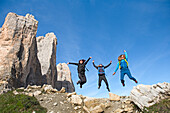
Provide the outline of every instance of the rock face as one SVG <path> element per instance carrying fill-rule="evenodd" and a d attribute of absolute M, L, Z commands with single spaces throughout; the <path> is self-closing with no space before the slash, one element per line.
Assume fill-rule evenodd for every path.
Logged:
<path fill-rule="evenodd" d="M 149 107 L 153 105 L 163 99 L 170 98 L 170 83 L 157 83 L 159 84 L 151 85 L 139 85 L 133 88 L 133 90 L 131 92 L 130 96 L 132 101 L 141 109 L 143 109 L 145 107 Z"/>
<path fill-rule="evenodd" d="M 58 90 L 59 90 L 63 87 L 65 87 L 67 93 L 68 91 L 70 93 L 75 91 L 75 89 L 72 81 L 71 74 L 70 70 L 67 64 L 65 63 L 61 63 L 57 65 L 57 80 L 56 85 Z"/>
<path fill-rule="evenodd" d="M 38 21 L 34 19 L 34 16 L 28 14 L 24 17 L 25 16 L 19 16 L 14 13 L 9 13 L 7 16 L 3 25 L 0 32 L 0 81 L 1 85 L 0 86 L 0 90 L 2 90 L 4 86 L 5 87 L 15 87 L 27 86 L 28 84 L 32 84 L 41 85 L 42 76 L 41 73 L 40 65 L 39 61 L 37 57 L 37 51 L 36 34 L 38 25 Z"/>
<path fill-rule="evenodd" d="M 37 29 L 38 25 L 38 21 L 33 18 L 35 17 L 29 14 L 28 14 L 24 17 L 25 16 L 20 16 L 14 13 L 9 13 L 7 16 L 3 25 L 0 29 L 0 85 L 0 93 L 6 92 L 7 91 L 13 88 L 23 87 L 27 87 L 29 85 L 38 85 L 42 86 L 44 84 L 52 85 L 53 88 L 57 88 L 59 90 L 63 87 L 65 88 L 67 92 L 72 92 L 75 90 L 72 81 L 70 71 L 67 65 L 65 64 L 60 64 L 58 65 L 59 71 L 58 83 L 57 80 L 56 55 L 56 51 L 57 39 L 54 33 L 48 33 L 45 37 L 41 36 L 40 36 L 36 38 Z"/>
<path fill-rule="evenodd" d="M 43 83 L 50 84 L 54 87 L 56 87 L 55 85 L 56 79 L 57 81 L 57 77 L 56 60 L 56 51 L 57 39 L 55 35 L 53 34 L 55 33 L 47 33 L 45 37 L 41 36 L 37 37 L 37 42 L 38 54 L 38 58 L 40 62 L 41 66 L 41 70 L 43 77 Z"/>

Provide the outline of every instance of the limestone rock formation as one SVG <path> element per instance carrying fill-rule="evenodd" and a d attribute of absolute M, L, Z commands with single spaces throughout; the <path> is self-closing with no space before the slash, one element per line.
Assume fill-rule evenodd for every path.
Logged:
<path fill-rule="evenodd" d="M 63 87 L 65 87 L 67 93 L 68 92 L 74 92 L 75 90 L 74 86 L 72 81 L 71 74 L 70 70 L 67 64 L 65 63 L 61 63 L 57 65 L 57 80 L 56 85 L 58 90 L 59 90 Z"/>
<path fill-rule="evenodd" d="M 113 101 L 119 101 L 120 100 L 120 96 L 117 95 L 110 92 L 109 93 L 109 99 Z"/>
<path fill-rule="evenodd" d="M 37 42 L 38 54 L 38 58 L 40 62 L 41 66 L 41 70 L 43 77 L 43 83 L 50 84 L 54 87 L 56 87 L 55 85 L 56 79 L 57 81 L 57 77 L 56 60 L 56 51 L 57 39 L 55 35 L 53 34 L 55 33 L 47 33 L 45 37 L 41 36 L 37 37 Z"/>
<path fill-rule="evenodd" d="M 35 17 L 29 14 L 28 14 L 24 17 L 25 16 L 20 16 L 14 13 L 9 13 L 7 16 L 3 25 L 0 29 L 0 85 L 0 93 L 2 93 L 9 90 L 13 88 L 23 87 L 27 87 L 29 85 L 38 85 L 42 86 L 44 84 L 52 85 L 53 88 L 57 88 L 59 90 L 63 87 L 65 88 L 67 92 L 71 92 L 75 91 L 74 85 L 73 85 L 69 68 L 66 64 L 58 64 L 59 72 L 58 82 L 57 79 L 56 56 L 56 51 L 57 39 L 54 33 L 47 33 L 45 37 L 41 36 L 40 36 L 36 38 L 37 29 L 38 25 L 38 21 L 33 18 Z"/>
<path fill-rule="evenodd" d="M 40 65 L 39 61 L 37 57 L 37 51 L 36 34 L 38 25 L 38 21 L 33 18 L 35 17 L 29 14 L 28 13 L 25 17 L 23 16 L 18 16 L 17 14 L 13 13 L 9 13 L 6 18 L 4 23 L 0 31 L 0 82 L 0 90 L 1 90 L 5 87 L 14 87 L 27 86 L 28 84 L 32 84 L 41 85 L 42 76 L 41 73 Z"/>
<path fill-rule="evenodd" d="M 133 90 L 131 92 L 130 96 L 132 101 L 141 109 L 143 109 L 145 107 L 149 107 L 153 105 L 163 99 L 170 98 L 170 83 L 157 83 L 159 84 L 151 85 L 139 85 L 133 88 Z"/>

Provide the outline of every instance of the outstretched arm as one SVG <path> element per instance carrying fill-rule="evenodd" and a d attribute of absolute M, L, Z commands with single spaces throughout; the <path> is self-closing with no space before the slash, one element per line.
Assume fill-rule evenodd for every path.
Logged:
<path fill-rule="evenodd" d="M 93 61 L 93 65 L 97 70 L 98 68 L 94 63 L 94 59 Z"/>
<path fill-rule="evenodd" d="M 103 67 L 106 68 L 110 66 L 112 62 L 111 60 L 110 63 L 106 66 Z"/>
<path fill-rule="evenodd" d="M 78 65 L 78 63 L 67 62 L 69 63 L 66 64 Z"/>
<path fill-rule="evenodd" d="M 115 70 L 113 74 L 114 75 L 117 71 L 119 67 L 119 62 L 118 62 Z"/>
<path fill-rule="evenodd" d="M 88 57 L 90 58 L 85 62 L 85 66 L 87 64 L 92 57 Z"/>
<path fill-rule="evenodd" d="M 128 61 L 128 56 L 126 51 L 124 49 L 125 56 L 127 61 Z"/>

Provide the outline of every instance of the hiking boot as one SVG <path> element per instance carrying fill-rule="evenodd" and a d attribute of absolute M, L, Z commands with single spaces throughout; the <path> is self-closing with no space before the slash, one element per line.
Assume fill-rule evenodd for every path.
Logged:
<path fill-rule="evenodd" d="M 136 85 L 138 82 L 136 79 L 135 81 Z"/>
<path fill-rule="evenodd" d="M 123 88 L 125 86 L 124 82 L 123 84 L 122 82 Z"/>
<path fill-rule="evenodd" d="M 98 89 L 100 89 L 100 86 L 98 86 Z"/>
<path fill-rule="evenodd" d="M 111 89 L 107 88 L 109 92 L 111 91 L 109 90 Z"/>
<path fill-rule="evenodd" d="M 124 80 L 121 80 L 121 82 L 124 88 L 125 84 L 124 82 L 126 82 Z"/>
<path fill-rule="evenodd" d="M 78 80 L 77 85 L 81 83 L 79 82 Z"/>

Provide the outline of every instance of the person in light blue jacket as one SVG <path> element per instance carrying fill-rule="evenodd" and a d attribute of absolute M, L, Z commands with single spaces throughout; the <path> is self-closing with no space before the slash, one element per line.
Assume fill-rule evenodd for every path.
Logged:
<path fill-rule="evenodd" d="M 126 54 L 123 54 L 118 57 L 118 61 L 117 66 L 113 74 L 114 75 L 115 75 L 119 67 L 121 75 L 120 78 L 122 85 L 125 86 L 125 85 L 124 81 L 125 83 L 124 78 L 124 77 L 126 73 L 129 78 L 137 83 L 138 83 L 136 79 L 133 77 L 132 76 L 128 67 L 128 56 L 126 51 L 124 49 L 124 53 Z"/>

